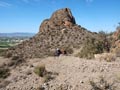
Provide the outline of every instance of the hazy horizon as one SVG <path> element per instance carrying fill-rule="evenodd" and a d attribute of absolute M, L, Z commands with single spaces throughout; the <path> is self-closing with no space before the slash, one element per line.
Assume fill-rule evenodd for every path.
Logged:
<path fill-rule="evenodd" d="M 6 33 L 11 34 L 15 33 L 18 34 L 16 33 L 20 34 L 18 33 L 23 34 L 21 33 L 26 34 L 36 34 L 33 32 L 0 32 L 1 35 L 3 33 L 8 34 Z"/>
<path fill-rule="evenodd" d="M 39 27 L 41 23 L 44 19 L 51 18 L 49 17 L 53 14 L 52 13 L 59 9 L 67 7 L 71 9 L 72 13 L 76 20 L 76 22 L 77 24 L 82 26 L 91 31 L 96 32 L 103 30 L 107 32 L 110 32 L 115 30 L 118 24 L 117 24 L 120 20 L 120 11 L 119 13 L 120 5 L 120 0 L 79 0 L 73 1 L 75 0 L 68 1 L 56 0 L 58 1 L 52 0 L 30 0 L 0 0 L 0 21 L 1 19 L 0 26 L 0 33 L 4 33 L 19 32 L 36 33 L 39 31 Z"/>

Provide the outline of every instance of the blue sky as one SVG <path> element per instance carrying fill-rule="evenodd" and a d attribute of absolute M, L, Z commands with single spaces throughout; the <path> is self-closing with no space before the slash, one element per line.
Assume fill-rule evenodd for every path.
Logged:
<path fill-rule="evenodd" d="M 88 30 L 97 32 L 103 30 L 107 32 L 109 32 L 114 31 L 116 27 L 120 21 L 120 0 L 0 0 L 0 33 L 18 32 L 28 32 L 37 33 L 40 25 L 43 20 L 50 17 L 53 12 L 58 9 L 67 7 L 70 8 L 76 20 L 77 24 L 78 24 L 88 29 Z"/>

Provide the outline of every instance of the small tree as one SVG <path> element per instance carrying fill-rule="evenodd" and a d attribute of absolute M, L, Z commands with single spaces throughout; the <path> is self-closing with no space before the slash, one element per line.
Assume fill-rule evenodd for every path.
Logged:
<path fill-rule="evenodd" d="M 109 34 L 103 31 L 100 31 L 99 33 L 102 43 L 103 41 L 103 45 L 104 51 L 105 51 L 109 52 L 110 50 L 111 45 L 110 41 L 108 37 Z"/>

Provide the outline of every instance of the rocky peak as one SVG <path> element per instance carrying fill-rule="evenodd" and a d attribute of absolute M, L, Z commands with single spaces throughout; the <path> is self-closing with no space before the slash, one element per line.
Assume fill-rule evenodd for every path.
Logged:
<path fill-rule="evenodd" d="M 52 28 L 61 29 L 61 27 L 68 27 L 68 28 L 75 24 L 76 24 L 75 19 L 72 15 L 71 10 L 67 8 L 63 8 L 65 9 L 61 9 L 54 12 L 50 18 L 51 19 L 47 19 L 43 21 L 40 27 L 39 31 L 41 32 L 48 31 L 50 27 L 51 28 L 54 29 Z"/>
<path fill-rule="evenodd" d="M 66 8 L 62 9 L 55 11 L 52 15 L 50 19 L 51 22 L 55 22 L 53 23 L 56 24 L 60 25 L 64 23 L 66 22 L 64 21 L 68 21 L 72 23 L 73 24 L 75 24 L 75 20 L 73 16 L 72 15 L 71 10 L 69 8 Z"/>

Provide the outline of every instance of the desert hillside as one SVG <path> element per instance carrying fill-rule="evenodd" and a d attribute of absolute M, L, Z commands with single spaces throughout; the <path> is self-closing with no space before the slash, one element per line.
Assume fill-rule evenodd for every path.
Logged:
<path fill-rule="evenodd" d="M 15 47 L 10 48 L 6 53 L 5 52 L 6 57 L 10 57 L 19 56 L 25 58 L 36 58 L 48 56 L 53 56 L 55 49 L 58 48 L 63 49 L 68 51 L 69 54 L 73 52 L 69 52 L 72 49 L 77 49 L 81 47 L 82 47 L 83 43 L 88 40 L 91 39 L 99 40 L 98 37 L 97 33 L 95 33 L 91 32 L 84 28 L 79 25 L 76 24 L 74 16 L 72 14 L 70 9 L 68 8 L 63 8 L 65 9 L 61 9 L 54 12 L 50 18 L 51 19 L 46 19 L 41 23 L 39 31 L 35 36 L 24 42 Z"/>

